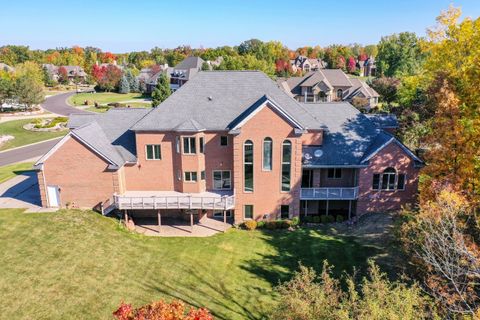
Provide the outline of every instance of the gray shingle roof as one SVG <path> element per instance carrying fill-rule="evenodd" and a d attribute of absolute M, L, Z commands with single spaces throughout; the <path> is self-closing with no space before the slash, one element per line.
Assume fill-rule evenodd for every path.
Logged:
<path fill-rule="evenodd" d="M 133 130 L 144 130 L 171 131 L 191 118 L 199 123 L 207 130 L 230 130 L 230 124 L 265 95 L 272 99 L 305 128 L 313 128 L 318 127 L 318 121 L 303 107 L 284 91 L 273 81 L 260 71 L 201 71 L 196 77 L 189 81 L 132 127 Z"/>
<path fill-rule="evenodd" d="M 127 162 L 136 162 L 136 153 L 134 132 L 130 130 L 131 126 L 146 114 L 150 110 L 139 108 L 123 108 L 121 109 L 112 109 L 103 114 L 95 114 L 91 115 L 79 114 L 71 114 L 67 126 L 72 130 L 72 134 L 77 135 L 107 157 L 113 161 L 116 165 L 120 166 Z"/>
<path fill-rule="evenodd" d="M 186 58 L 185 59 L 175 66 L 175 69 L 197 69 L 201 68 L 204 61 L 202 58 L 198 57 L 191 56 Z"/>
<path fill-rule="evenodd" d="M 399 124 L 398 125 L 398 120 L 395 114 L 366 114 L 366 115 L 377 127 L 382 128 L 398 128 Z"/>
<path fill-rule="evenodd" d="M 347 102 L 340 102 L 336 103 L 301 104 L 306 108 L 320 120 L 325 128 L 322 146 L 304 147 L 304 154 L 308 153 L 312 155 L 315 150 L 322 150 L 323 154 L 321 157 L 313 157 L 310 159 L 304 159 L 305 166 L 326 166 L 343 165 L 348 166 L 355 165 L 359 165 L 369 147 L 380 132 L 380 131 L 367 117 Z"/>

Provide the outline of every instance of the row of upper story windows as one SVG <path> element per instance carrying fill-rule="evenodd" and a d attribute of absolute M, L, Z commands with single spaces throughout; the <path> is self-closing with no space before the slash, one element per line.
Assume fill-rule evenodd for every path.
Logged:
<path fill-rule="evenodd" d="M 250 140 L 245 141 L 243 146 L 244 154 L 243 162 L 244 166 L 244 192 L 254 192 L 254 143 Z M 280 180 L 281 187 L 281 191 L 286 192 L 290 191 L 291 185 L 291 169 L 292 145 L 289 140 L 285 140 L 282 142 L 281 165 L 281 182 Z M 273 167 L 273 140 L 268 137 L 263 140 L 262 161 L 262 171 L 272 171 Z"/>
<path fill-rule="evenodd" d="M 179 153 L 182 149 L 182 153 L 189 155 L 197 154 L 197 149 L 199 153 L 204 153 L 205 149 L 205 142 L 204 137 L 198 137 L 198 145 L 197 142 L 197 137 L 191 136 L 184 136 L 176 138 L 176 152 Z M 147 144 L 145 148 L 146 148 L 146 160 L 161 160 L 161 144 Z M 219 141 L 220 146 L 228 146 L 229 142 L 228 136 L 220 136 Z"/>

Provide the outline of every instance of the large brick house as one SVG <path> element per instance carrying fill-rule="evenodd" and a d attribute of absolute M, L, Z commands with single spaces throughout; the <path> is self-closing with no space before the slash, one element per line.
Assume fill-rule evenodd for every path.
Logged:
<path fill-rule="evenodd" d="M 36 163 L 43 206 L 102 207 L 105 211 L 114 208 L 127 211 L 132 215 L 181 215 L 187 213 L 201 217 L 231 215 L 236 223 L 249 219 L 265 219 L 324 214 L 341 214 L 347 218 L 368 212 L 381 212 L 398 209 L 415 201 L 419 168 L 423 165 L 422 161 L 389 132 L 397 123 L 389 116 L 368 117 L 346 102 L 304 104 L 295 100 L 263 73 L 255 71 L 203 71 L 189 81 L 160 105 L 152 110 L 138 109 L 111 110 L 104 114 L 73 114 L 68 122 L 71 132 Z"/>

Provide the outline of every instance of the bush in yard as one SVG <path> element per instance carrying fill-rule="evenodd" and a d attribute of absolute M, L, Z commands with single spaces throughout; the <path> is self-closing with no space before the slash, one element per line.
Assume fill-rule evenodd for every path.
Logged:
<path fill-rule="evenodd" d="M 245 229 L 248 230 L 255 230 L 257 227 L 257 222 L 254 220 L 248 220 L 243 223 Z"/>
<path fill-rule="evenodd" d="M 286 219 L 282 219 L 284 220 L 277 220 L 277 228 L 282 229 L 288 229 L 291 225 L 291 221 Z"/>
<path fill-rule="evenodd" d="M 320 219 L 321 223 L 326 223 L 328 222 L 328 218 L 327 217 L 329 216 L 323 215 L 319 217 L 321 218 Z"/>
<path fill-rule="evenodd" d="M 293 217 L 291 221 L 291 226 L 294 227 L 298 226 L 300 223 L 300 219 L 297 215 L 296 217 Z"/>
<path fill-rule="evenodd" d="M 331 215 L 328 215 L 326 219 L 327 224 L 328 223 L 332 223 L 335 222 L 335 216 Z"/>
<path fill-rule="evenodd" d="M 261 220 L 257 222 L 257 228 L 260 229 L 265 227 L 265 221 Z"/>
<path fill-rule="evenodd" d="M 144 320 L 148 319 L 163 320 L 213 320 L 214 318 L 207 309 L 203 308 L 196 309 L 192 307 L 187 312 L 183 301 L 175 300 L 170 303 L 160 300 L 160 301 L 149 304 L 136 309 L 129 304 L 126 304 L 122 302 L 118 309 L 113 313 L 114 317 L 119 320 Z"/>
<path fill-rule="evenodd" d="M 277 229 L 277 222 L 275 221 L 267 221 L 265 224 L 266 229 L 273 230 Z"/>
<path fill-rule="evenodd" d="M 378 267 L 371 262 L 368 275 L 359 282 L 352 276 L 346 276 L 346 290 L 342 290 L 340 280 L 332 277 L 332 268 L 325 261 L 322 272 L 319 277 L 313 269 L 301 266 L 299 271 L 295 273 L 293 278 L 277 287 L 276 290 L 279 295 L 279 302 L 270 315 L 272 320 L 342 319 L 403 319 L 407 320 L 420 319 L 436 319 L 437 317 L 432 303 L 416 284 L 409 286 L 401 282 L 390 282 L 385 274 L 381 273 Z"/>
<path fill-rule="evenodd" d="M 319 216 L 313 216 L 312 221 L 314 223 L 320 223 L 321 221 L 321 217 Z"/>
<path fill-rule="evenodd" d="M 336 222 L 340 223 L 344 221 L 344 217 L 341 215 L 337 215 L 336 218 Z"/>

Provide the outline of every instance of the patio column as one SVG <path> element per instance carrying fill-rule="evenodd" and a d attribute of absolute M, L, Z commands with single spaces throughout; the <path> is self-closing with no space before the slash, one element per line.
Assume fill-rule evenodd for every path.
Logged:
<path fill-rule="evenodd" d="M 351 218 L 351 214 L 352 204 L 350 199 L 349 202 L 349 207 L 348 216 L 348 220 L 352 219 Z"/>
<path fill-rule="evenodd" d="M 190 213 L 190 219 L 191 229 L 191 233 L 193 233 L 193 213 Z"/>
<path fill-rule="evenodd" d="M 226 225 L 226 210 L 223 210 L 223 216 L 224 224 Z M 226 227 L 225 225 L 224 233 L 226 231 Z"/>
<path fill-rule="evenodd" d="M 124 218 L 126 225 L 128 222 L 128 211 L 126 210 L 124 210 Z"/>
<path fill-rule="evenodd" d="M 329 200 L 326 200 L 326 214 L 328 217 L 329 207 Z"/>
<path fill-rule="evenodd" d="M 158 231 L 160 234 L 161 230 L 161 214 L 160 210 L 157 211 L 158 221 L 158 225 L 159 229 Z"/>

